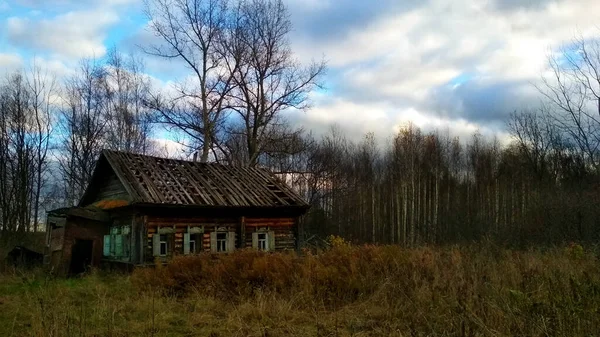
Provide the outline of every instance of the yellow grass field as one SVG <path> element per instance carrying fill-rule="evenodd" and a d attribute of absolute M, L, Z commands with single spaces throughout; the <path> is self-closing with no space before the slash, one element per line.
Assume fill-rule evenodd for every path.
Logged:
<path fill-rule="evenodd" d="M 14 271 L 0 276 L 0 336 L 600 336 L 600 264 L 595 253 L 578 245 L 541 250 L 510 250 L 486 244 L 468 246 L 432 247 L 405 249 L 395 246 L 349 246 L 342 242 L 329 250 L 318 253 L 292 254 L 267 254 L 249 251 L 240 251 L 230 255 L 177 258 L 169 265 L 151 269 L 139 269 L 130 275 L 94 271 L 80 278 L 66 279 L 51 278 L 40 271 Z"/>

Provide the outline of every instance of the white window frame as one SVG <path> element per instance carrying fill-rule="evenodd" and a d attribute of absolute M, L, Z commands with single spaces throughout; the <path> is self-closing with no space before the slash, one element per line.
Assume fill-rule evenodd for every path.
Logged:
<path fill-rule="evenodd" d="M 270 231 L 266 228 L 264 228 L 252 233 L 252 245 L 253 249 L 264 251 L 271 251 L 275 250 L 275 238 L 274 231 Z"/>
<path fill-rule="evenodd" d="M 194 235 L 190 235 L 189 244 L 189 250 L 190 254 L 194 254 L 198 253 L 197 251 L 196 240 L 196 236 Z"/>
<path fill-rule="evenodd" d="M 210 232 L 210 249 L 211 253 L 227 253 L 235 251 L 236 247 L 236 243 L 235 241 L 236 237 L 236 233 L 233 231 L 229 231 L 218 229 L 216 231 Z M 224 237 L 225 240 L 223 240 L 223 235 Z"/>
<path fill-rule="evenodd" d="M 159 236 L 159 256 L 167 256 L 169 252 L 169 247 L 168 243 L 169 239 L 168 234 L 158 234 Z M 163 255 L 163 243 L 164 245 L 164 251 L 165 251 Z M 163 239 L 164 237 L 164 241 Z"/>
<path fill-rule="evenodd" d="M 216 245 L 217 243 L 216 251 L 220 253 L 229 251 L 228 248 L 228 232 L 217 232 L 216 237 Z M 220 238 L 221 235 L 224 238 Z"/>
<path fill-rule="evenodd" d="M 268 251 L 269 249 L 269 242 L 268 233 L 266 232 L 260 232 L 256 234 L 258 235 L 257 236 L 258 250 Z"/>

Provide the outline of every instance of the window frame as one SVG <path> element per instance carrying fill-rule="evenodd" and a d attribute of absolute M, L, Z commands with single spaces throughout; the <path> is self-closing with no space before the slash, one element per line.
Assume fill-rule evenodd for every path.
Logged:
<path fill-rule="evenodd" d="M 216 245 L 217 245 L 216 249 L 217 253 L 228 252 L 228 237 L 229 233 L 227 232 L 217 232 L 216 237 Z M 222 244 L 222 249 L 221 247 Z"/>
<path fill-rule="evenodd" d="M 196 238 L 194 234 L 193 234 L 191 235 L 190 235 L 188 244 L 189 246 L 189 254 L 194 254 L 198 253 L 197 250 L 196 242 Z"/>
<path fill-rule="evenodd" d="M 257 235 L 257 244 L 258 250 L 265 251 L 269 251 L 269 242 L 268 233 L 266 232 L 259 232 Z M 262 238 L 260 237 L 263 236 Z M 263 246 L 264 244 L 264 248 Z"/>
<path fill-rule="evenodd" d="M 169 239 L 168 234 L 160 234 L 159 232 L 159 256 L 167 256 L 169 252 Z M 165 252 L 163 255 L 163 245 L 164 243 Z M 163 239 L 164 237 L 164 241 Z"/>

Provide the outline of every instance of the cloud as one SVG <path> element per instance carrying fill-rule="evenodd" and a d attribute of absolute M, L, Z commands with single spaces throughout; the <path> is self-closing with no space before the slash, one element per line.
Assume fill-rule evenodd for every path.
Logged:
<path fill-rule="evenodd" d="M 106 6 L 131 4 L 138 3 L 142 2 L 139 0 L 15 0 L 19 5 L 24 6 L 30 8 L 54 8 L 58 6 L 61 7 L 87 7 L 99 5 L 104 5 Z"/>
<path fill-rule="evenodd" d="M 381 9 L 357 19 L 331 15 L 324 27 L 340 27 L 340 33 L 331 33 L 317 24 L 315 29 L 295 33 L 301 36 L 294 44 L 298 56 L 304 62 L 324 53 L 329 61 L 330 73 L 328 80 L 329 94 L 333 102 L 315 104 L 315 111 L 330 117 L 308 115 L 304 122 L 319 123 L 324 120 L 344 120 L 353 129 L 372 127 L 375 132 L 385 132 L 390 128 L 369 124 L 372 113 L 378 114 L 383 108 L 388 116 L 384 125 L 392 125 L 395 121 L 412 118 L 425 127 L 447 125 L 458 130 L 504 130 L 506 114 L 516 109 L 531 107 L 538 104 L 539 96 L 532 86 L 546 69 L 547 56 L 579 32 L 585 36 L 598 35 L 596 14 L 600 9 L 600 2 L 593 0 L 552 1 L 534 0 L 525 2 L 496 0 L 490 1 L 468 0 L 431 0 L 418 4 L 410 3 L 402 8 L 384 1 Z M 326 13 L 332 9 L 326 5 L 307 5 L 304 11 Z M 319 21 L 319 14 L 306 18 L 293 16 L 302 26 Z M 342 116 L 334 109 L 345 109 L 353 112 Z M 343 13 L 344 6 L 335 7 Z M 359 121 L 350 123 L 347 119 Z"/>
<path fill-rule="evenodd" d="M 515 109 L 534 107 L 539 102 L 539 95 L 532 86 L 546 70 L 546 57 L 579 32 L 584 36 L 599 35 L 596 13 L 600 12 L 600 1 L 594 0 L 409 0 L 405 1 L 381 0 L 375 5 L 369 1 L 347 0 L 286 0 L 295 29 L 289 39 L 300 61 L 305 62 L 325 56 L 330 68 L 325 85 L 329 90 L 313 95 L 313 109 L 306 112 L 287 112 L 288 119 L 318 133 L 326 132 L 332 123 L 340 124 L 352 135 L 373 131 L 385 138 L 409 120 L 427 130 L 449 128 L 452 133 L 464 135 L 479 129 L 482 133 L 503 133 L 506 115 Z M 37 16 L 11 16 L 0 26 L 11 49 L 44 54 L 46 62 L 58 72 L 66 73 L 78 57 L 103 56 L 108 36 L 123 52 L 138 51 L 137 45 L 147 45 L 158 40 L 140 22 L 141 0 L 15 0 L 21 5 L 42 13 Z M 168 93 L 173 91 L 173 81 L 184 79 L 190 73 L 181 63 L 145 56 L 146 71 L 154 77 L 153 84 Z M 0 63 L 21 65 L 12 54 L 0 54 Z"/>
<path fill-rule="evenodd" d="M 10 54 L 0 53 L 0 76 L 2 76 L 22 68 L 23 64 L 22 58 L 17 54 Z"/>
<path fill-rule="evenodd" d="M 72 58 L 102 56 L 106 50 L 103 41 L 106 35 L 106 30 L 112 25 L 118 22 L 118 16 L 115 12 L 108 10 L 91 10 L 87 11 L 72 11 L 49 19 L 35 20 L 25 17 L 9 17 L 5 25 L 5 29 L 8 41 L 15 46 L 35 51 L 50 52 L 56 55 Z"/>
<path fill-rule="evenodd" d="M 528 10 L 534 9 L 538 10 L 543 8 L 556 1 L 557 0 L 529 0 L 525 1 L 521 0 L 493 0 L 490 2 L 491 8 L 502 11 Z"/>

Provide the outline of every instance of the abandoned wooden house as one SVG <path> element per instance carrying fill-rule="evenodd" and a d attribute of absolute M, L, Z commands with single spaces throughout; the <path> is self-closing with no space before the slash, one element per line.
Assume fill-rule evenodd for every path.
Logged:
<path fill-rule="evenodd" d="M 296 249 L 298 233 L 298 218 L 308 210 L 307 203 L 278 178 L 264 169 L 231 166 L 213 163 L 201 163 L 104 150 L 99 158 L 88 186 L 77 207 L 58 209 L 48 213 L 47 222 L 48 230 L 46 260 L 58 273 L 78 273 L 88 266 L 97 266 L 102 263 L 121 264 L 128 266 L 145 264 L 168 259 L 175 255 L 230 252 L 236 249 L 249 248 L 271 251 Z"/>

